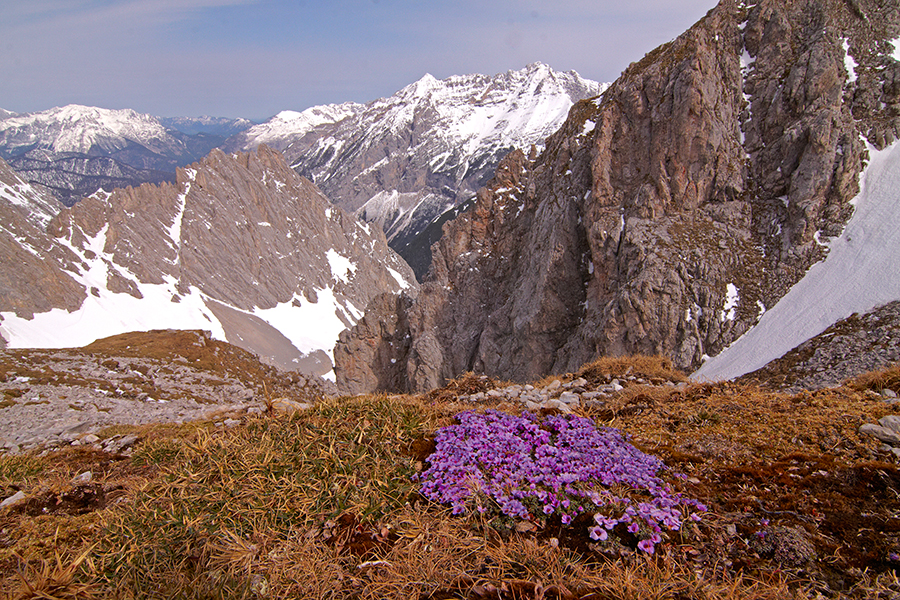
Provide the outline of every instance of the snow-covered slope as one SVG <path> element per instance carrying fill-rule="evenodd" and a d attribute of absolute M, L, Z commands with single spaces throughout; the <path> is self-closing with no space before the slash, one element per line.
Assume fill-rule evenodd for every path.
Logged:
<path fill-rule="evenodd" d="M 861 192 L 854 202 L 855 212 L 842 235 L 830 243 L 827 259 L 811 267 L 806 275 L 774 306 L 768 309 L 757 324 L 727 349 L 707 361 L 691 376 L 697 380 L 719 380 L 730 379 L 756 370 L 820 333 L 836 322 L 855 313 L 863 313 L 875 307 L 900 299 L 900 166 L 900 141 L 881 152 L 870 147 L 870 161 L 861 178 Z"/>
<path fill-rule="evenodd" d="M 311 107 L 301 112 L 286 110 L 279 113 L 263 123 L 254 126 L 239 134 L 229 142 L 229 147 L 236 147 L 244 149 L 251 149 L 263 144 L 267 145 L 278 150 L 283 150 L 294 139 L 302 137 L 319 128 L 333 125 L 364 110 L 364 105 L 353 103 L 344 103 Z"/>
<path fill-rule="evenodd" d="M 331 368 L 331 352 L 340 332 L 357 321 L 371 297 L 386 292 L 397 292 L 415 285 L 411 269 L 387 247 L 383 235 L 330 204 L 312 184 L 289 169 L 280 154 L 262 146 L 253 154 L 227 155 L 219 151 L 179 172 L 176 185 L 146 186 L 93 196 L 48 218 L 29 209 L 26 186 L 10 170 L 0 171 L 0 214 L 15 227 L 0 227 L 0 335 L 10 347 L 80 347 L 98 338 L 134 330 L 163 329 L 205 329 L 280 366 L 325 375 Z"/>
<path fill-rule="evenodd" d="M 558 72 L 540 63 L 493 76 L 477 75 L 455 76 L 440 81 L 429 74 L 393 95 L 364 105 L 346 104 L 311 108 L 301 113 L 285 112 L 233 139 L 226 148 L 250 149 L 263 142 L 281 150 L 297 172 L 314 180 L 337 205 L 383 227 L 391 245 L 413 264 L 415 258 L 404 254 L 404 248 L 441 214 L 469 200 L 489 178 L 500 159 L 515 147 L 527 150 L 558 129 L 575 101 L 600 94 L 607 85 L 583 79 L 575 72 Z"/>
<path fill-rule="evenodd" d="M 220 117 L 203 116 L 199 117 L 160 117 L 158 121 L 166 127 L 189 135 L 208 134 L 229 137 L 247 129 L 253 125 L 251 121 L 242 118 L 234 119 Z"/>
<path fill-rule="evenodd" d="M 48 194 L 23 180 L 4 162 L 0 160 L 0 202 L 16 208 L 26 220 L 41 228 L 45 228 L 50 221 L 61 209 L 62 205 Z"/>
<path fill-rule="evenodd" d="M 3 120 L 0 124 L 0 143 L 5 153 L 14 153 L 19 149 L 41 148 L 58 152 L 87 153 L 96 148 L 108 151 L 124 148 L 128 143 L 137 143 L 163 155 L 183 146 L 183 142 L 175 138 L 156 118 L 130 109 L 114 110 L 76 105 L 68 105 L 40 112 L 21 115 Z"/>

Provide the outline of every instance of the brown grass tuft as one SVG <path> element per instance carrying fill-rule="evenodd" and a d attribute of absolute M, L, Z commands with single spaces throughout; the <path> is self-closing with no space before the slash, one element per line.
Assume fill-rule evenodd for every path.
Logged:
<path fill-rule="evenodd" d="M 84 583 L 76 581 L 76 574 L 81 570 L 82 564 L 88 561 L 93 547 L 85 550 L 73 560 L 66 562 L 58 553 L 51 559 L 42 559 L 36 565 L 25 562 L 25 570 L 18 573 L 19 584 L 10 597 L 13 600 L 90 600 L 108 597 L 103 589 L 96 583 L 90 582 Z"/>
<path fill-rule="evenodd" d="M 855 390 L 860 391 L 871 390 L 880 393 L 886 389 L 890 389 L 896 392 L 900 393 L 900 362 L 890 367 L 881 370 L 860 375 L 847 381 L 845 385 Z"/>
<path fill-rule="evenodd" d="M 687 380 L 685 374 L 675 368 L 669 358 L 661 356 L 648 356 L 634 355 L 619 357 L 601 357 L 584 366 L 578 371 L 577 376 L 585 378 L 590 383 L 605 383 L 613 378 L 634 375 L 647 379 L 652 383 L 662 383 L 666 381 L 682 382 Z"/>

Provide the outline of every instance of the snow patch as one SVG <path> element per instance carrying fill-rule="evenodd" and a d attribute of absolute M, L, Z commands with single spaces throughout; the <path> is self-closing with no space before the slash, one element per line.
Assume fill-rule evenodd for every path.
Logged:
<path fill-rule="evenodd" d="M 349 259 L 340 254 L 333 249 L 326 251 L 326 257 L 329 263 L 333 277 L 345 283 L 349 283 L 349 278 L 356 270 L 356 265 Z"/>
<path fill-rule="evenodd" d="M 265 321 L 279 331 L 300 351 L 305 354 L 321 350 L 327 353 L 333 363 L 333 349 L 340 334 L 346 326 L 339 316 L 339 310 L 352 316 L 355 309 L 346 312 L 331 287 L 316 290 L 317 302 L 311 302 L 298 293 L 290 300 L 267 309 L 255 308 L 251 313 Z M 356 322 L 351 317 L 351 324 Z"/>
<path fill-rule="evenodd" d="M 180 244 L 181 232 L 186 205 L 186 198 L 190 191 L 193 182 L 196 176 L 196 171 L 187 167 L 184 171 L 188 179 L 185 186 L 184 192 L 178 196 L 176 213 L 172 224 L 168 229 L 168 235 L 176 252 L 176 264 L 180 257 Z"/>
<path fill-rule="evenodd" d="M 857 75 L 856 70 L 858 66 L 857 62 L 852 57 L 849 52 L 850 48 L 849 40 L 846 38 L 841 38 L 843 50 L 844 50 L 844 64 L 848 74 L 849 82 L 853 83 L 857 81 Z"/>
<path fill-rule="evenodd" d="M 407 289 L 411 287 L 409 283 L 402 276 L 399 272 L 389 267 L 386 267 L 389 273 L 397 282 L 401 289 Z"/>
<path fill-rule="evenodd" d="M 732 283 L 728 283 L 726 287 L 726 298 L 722 309 L 720 312 L 720 322 L 729 321 L 734 321 L 736 314 L 736 308 L 740 300 L 738 288 Z"/>
<path fill-rule="evenodd" d="M 774 306 L 768 309 L 756 325 L 738 340 L 692 375 L 695 380 L 717 380 L 730 379 L 758 369 L 823 331 L 836 322 L 855 313 L 863 313 L 883 304 L 900 299 L 900 279 L 897 275 L 900 255 L 900 194 L 900 142 L 896 142 L 881 152 L 869 146 L 870 161 L 861 178 L 861 189 L 854 214 L 841 236 L 831 241 L 829 253 L 825 260 L 812 266 L 804 277 Z"/>
<path fill-rule="evenodd" d="M 84 346 L 98 339 L 131 331 L 146 331 L 156 329 L 191 329 L 210 330 L 215 339 L 226 340 L 223 328 L 205 304 L 203 296 L 197 288 L 191 287 L 189 294 L 180 296 L 180 302 L 173 302 L 172 298 L 178 295 L 175 280 L 171 279 L 163 284 L 141 284 L 137 286 L 144 298 L 138 299 L 128 294 L 111 292 L 95 285 L 97 296 L 89 292 L 80 309 L 70 313 L 60 308 L 36 314 L 32 320 L 21 319 L 12 312 L 4 312 L 0 332 L 7 341 L 10 348 L 51 348 Z M 95 281 L 102 270 L 105 279 L 105 269 L 91 268 L 83 279 L 87 281 Z"/>

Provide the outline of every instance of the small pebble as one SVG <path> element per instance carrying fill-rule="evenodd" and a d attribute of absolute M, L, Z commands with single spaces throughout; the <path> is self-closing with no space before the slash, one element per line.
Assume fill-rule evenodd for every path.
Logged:
<path fill-rule="evenodd" d="M 92 480 L 92 471 L 87 471 L 80 474 L 73 479 L 73 485 L 84 485 L 90 483 Z"/>

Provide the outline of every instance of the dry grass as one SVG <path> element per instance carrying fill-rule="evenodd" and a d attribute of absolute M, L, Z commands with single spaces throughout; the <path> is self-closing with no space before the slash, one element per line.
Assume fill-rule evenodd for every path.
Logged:
<path fill-rule="evenodd" d="M 618 376 L 633 375 L 644 378 L 654 383 L 661 383 L 665 381 L 683 382 L 688 380 L 685 374 L 675 368 L 669 358 L 661 356 L 626 356 L 622 357 L 602 357 L 582 367 L 575 376 L 584 378 L 591 382 L 597 382 Z"/>
<path fill-rule="evenodd" d="M 46 560 L 42 559 L 35 565 L 26 563 L 26 572 L 18 572 L 19 586 L 11 594 L 12 600 L 91 600 L 105 597 L 100 587 L 92 582 L 85 583 L 77 581 L 76 577 L 82 565 L 90 555 L 92 548 L 88 548 L 71 561 L 64 561 L 57 553 L 53 559 Z"/>
<path fill-rule="evenodd" d="M 662 356 L 650 356 L 630 355 L 617 357 L 601 357 L 581 367 L 577 373 L 568 373 L 560 375 L 548 375 L 534 383 L 535 388 L 545 387 L 557 379 L 566 382 L 582 377 L 588 381 L 590 385 L 597 385 L 609 383 L 614 379 L 631 376 L 642 379 L 649 383 L 656 384 L 668 381 L 675 382 L 686 382 L 687 378 L 685 374 L 674 367 L 670 359 Z"/>
<path fill-rule="evenodd" d="M 698 455 L 704 461 L 714 461 L 720 465 L 732 465 L 761 460 L 773 461 L 792 453 L 827 454 L 849 460 L 870 460 L 875 458 L 878 445 L 872 438 L 860 437 L 858 429 L 863 424 L 897 412 L 897 408 L 882 401 L 848 389 L 828 389 L 791 395 L 768 392 L 753 386 L 725 383 L 691 385 L 683 389 L 660 386 L 636 386 L 629 388 L 602 408 L 586 410 L 587 415 L 632 434 L 635 442 L 651 453 L 679 452 Z"/>
<path fill-rule="evenodd" d="M 890 569 L 874 553 L 864 567 L 848 566 L 864 549 L 840 544 L 866 544 L 883 552 L 891 542 L 858 533 L 887 526 L 900 510 L 900 471 L 879 461 L 877 442 L 859 437 L 858 425 L 895 411 L 894 407 L 849 388 L 788 396 L 739 385 L 633 386 L 587 414 L 630 435 L 635 443 L 690 477 L 674 484 L 710 505 L 712 512 L 699 524 L 673 535 L 654 558 L 628 551 L 616 556 L 590 545 L 584 533 L 550 524 L 542 531 L 520 533 L 499 528 L 475 515 L 454 518 L 446 508 L 422 501 L 410 477 L 421 465 L 429 436 L 457 413 L 454 395 L 495 383 L 469 374 L 429 397 L 377 396 L 331 399 L 302 414 L 257 417 L 229 430 L 205 425 L 127 428 L 144 438 L 131 458 L 116 460 L 99 452 L 68 450 L 45 458 L 0 456 L 0 489 L 24 489 L 31 497 L 51 499 L 79 472 L 91 469 L 107 500 L 85 513 L 6 511 L 0 512 L 0 584 L 9 598 L 319 598 L 628 599 L 718 600 L 833 597 L 886 598 L 900 588 Z M 760 555 L 749 545 L 763 517 L 786 526 L 814 528 L 820 564 L 840 573 L 845 588 L 836 592 L 820 567 L 788 568 Z M 629 373 L 647 380 L 679 380 L 664 359 L 630 358 L 597 360 L 577 374 L 592 382 Z M 844 537 L 835 527 L 853 511 L 872 515 Z"/>
<path fill-rule="evenodd" d="M 896 392 L 900 389 L 900 363 L 878 371 L 864 374 L 852 379 L 844 384 L 849 387 L 860 391 L 871 390 L 880 393 L 885 389 L 890 389 Z"/>

